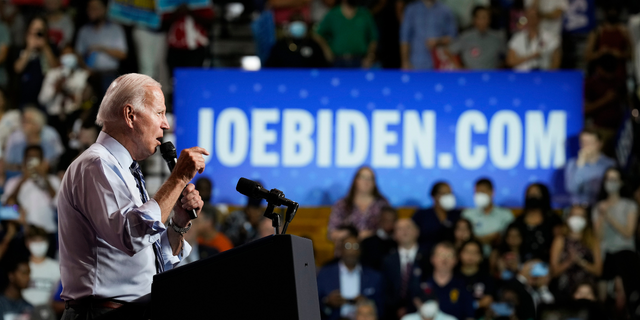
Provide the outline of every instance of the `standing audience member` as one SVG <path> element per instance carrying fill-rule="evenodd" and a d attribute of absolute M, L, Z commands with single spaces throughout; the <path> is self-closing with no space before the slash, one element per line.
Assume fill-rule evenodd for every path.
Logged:
<path fill-rule="evenodd" d="M 233 248 L 233 244 L 225 234 L 217 230 L 217 214 L 215 208 L 211 206 L 203 206 L 202 211 L 202 221 L 199 221 L 200 225 L 198 229 L 198 244 L 201 246 L 207 246 L 215 249 L 220 252 L 223 252 Z"/>
<path fill-rule="evenodd" d="M 22 110 L 26 105 L 33 104 L 38 105 L 38 97 L 45 75 L 50 68 L 54 68 L 58 66 L 58 61 L 55 54 L 48 41 L 47 34 L 48 30 L 46 21 L 43 17 L 35 16 L 28 25 L 26 36 L 26 47 L 19 51 L 14 59 L 13 70 L 17 78 L 18 101 L 18 105 Z"/>
<path fill-rule="evenodd" d="M 31 255 L 29 265 L 31 271 L 29 287 L 22 291 L 25 300 L 35 307 L 51 304 L 53 295 L 60 280 L 60 269 L 57 261 L 46 256 L 48 250 L 50 245 L 47 233 L 44 229 L 34 226 L 29 226 L 26 237 L 26 244 Z"/>
<path fill-rule="evenodd" d="M 545 31 L 553 35 L 559 39 L 562 37 L 563 25 L 562 25 L 564 14 L 569 8 L 569 0 L 524 0 L 526 9 L 533 9 L 538 11 L 540 22 L 539 21 L 540 30 Z"/>
<path fill-rule="evenodd" d="M 46 117 L 39 109 L 31 107 L 26 107 L 22 113 L 22 130 L 14 131 L 9 137 L 6 145 L 5 158 L 6 170 L 11 170 L 15 171 L 19 170 L 24 161 L 23 156 L 26 148 L 30 145 L 39 145 L 43 151 L 43 157 L 50 165 L 54 166 L 64 151 L 64 147 L 58 134 L 55 129 L 46 124 Z"/>
<path fill-rule="evenodd" d="M 439 308 L 442 312 L 455 317 L 459 320 L 470 319 L 474 317 L 473 299 L 463 280 L 458 277 L 453 273 L 457 262 L 457 257 L 456 250 L 450 242 L 442 242 L 434 246 L 431 256 L 431 263 L 433 267 L 433 273 L 424 273 L 425 281 L 420 284 L 418 288 L 414 288 L 414 295 L 418 295 L 421 290 L 428 295 L 435 295 L 439 304 Z"/>
<path fill-rule="evenodd" d="M 454 246 L 456 251 L 460 250 L 463 244 L 470 240 L 475 238 L 473 231 L 473 227 L 470 221 L 464 218 L 461 218 L 456 221 L 454 225 L 451 233 L 449 237 Z"/>
<path fill-rule="evenodd" d="M 56 68 L 50 69 L 46 74 L 38 99 L 41 105 L 45 107 L 48 115 L 48 124 L 55 128 L 62 140 L 64 145 L 68 146 L 69 136 L 75 120 L 79 118 L 81 112 L 80 108 L 82 101 L 82 95 L 87 85 L 87 81 L 89 77 L 89 72 L 81 67 L 78 62 L 78 57 L 75 53 L 72 46 L 68 45 L 62 49 L 62 54 L 60 58 L 61 66 Z"/>
<path fill-rule="evenodd" d="M 445 47 L 449 45 L 457 34 L 457 28 L 454 14 L 449 8 L 438 0 L 421 0 L 412 2 L 406 6 L 401 26 L 400 36 L 402 69 L 408 70 L 415 69 L 424 69 L 429 70 L 434 69 L 433 52 L 440 47 Z"/>
<path fill-rule="evenodd" d="M 628 262 L 623 257 L 630 251 L 635 252 L 635 240 L 634 238 L 638 221 L 638 213 L 637 204 L 629 196 L 622 180 L 622 172 L 618 169 L 613 167 L 606 170 L 603 176 L 601 190 L 600 189 L 599 202 L 593 207 L 592 217 L 596 234 L 601 243 L 601 251 L 604 258 L 604 263 L 603 272 L 601 280 L 611 280 L 619 274 L 618 270 Z M 601 293 L 604 292 L 604 282 L 600 281 Z"/>
<path fill-rule="evenodd" d="M 512 212 L 510 210 L 496 206 L 493 202 L 494 190 L 493 184 L 488 178 L 483 178 L 476 181 L 474 199 L 475 208 L 471 208 L 463 210 L 462 217 L 468 219 L 472 224 L 474 233 L 478 240 L 484 244 L 484 253 L 486 257 L 491 253 L 491 245 L 498 243 L 502 233 L 514 219 Z"/>
<path fill-rule="evenodd" d="M 261 207 L 262 201 L 261 199 L 247 197 L 247 204 L 242 210 L 238 210 L 230 213 L 226 219 L 222 227 L 223 232 L 231 241 L 234 246 L 239 246 L 249 242 L 257 238 L 257 232 L 259 223 L 263 214 L 262 205 Z"/>
<path fill-rule="evenodd" d="M 571 200 L 573 204 L 588 205 L 592 205 L 596 203 L 603 177 L 606 170 L 615 165 L 615 161 L 601 153 L 602 139 L 599 133 L 593 130 L 586 129 L 581 132 L 579 137 L 580 147 L 577 158 L 573 158 L 569 160 L 565 168 L 565 187 L 571 196 Z"/>
<path fill-rule="evenodd" d="M 342 0 L 340 4 L 332 9 L 327 13 L 317 29 L 317 40 L 324 48 L 325 52 L 325 56 L 328 60 L 333 62 L 333 66 L 337 68 L 370 68 L 373 64 L 375 60 L 375 53 L 377 49 L 378 35 L 377 29 L 373 17 L 366 8 L 358 6 L 356 0 Z"/>
<path fill-rule="evenodd" d="M 5 187 L 5 192 L 2 196 L 1 200 L 3 204 L 10 205 L 18 205 L 24 216 L 26 223 L 39 227 L 45 230 L 50 243 L 56 243 L 56 239 L 57 225 L 55 215 L 55 211 L 57 204 L 57 195 L 60 184 L 59 178 L 55 175 L 49 173 L 49 165 L 43 158 L 43 149 L 35 144 L 26 148 L 24 152 L 24 160 L 22 174 L 8 180 Z M 51 257 L 55 253 L 54 246 L 50 252 Z"/>
<path fill-rule="evenodd" d="M 204 8 L 191 10 L 184 2 L 172 13 L 165 15 L 164 19 L 169 26 L 169 30 L 167 36 L 168 49 L 167 54 L 167 64 L 172 77 L 175 68 L 180 67 L 203 67 L 207 54 L 207 50 L 210 44 L 208 30 L 211 26 L 213 20 L 214 12 L 209 8 Z"/>
<path fill-rule="evenodd" d="M 8 278 L 7 285 L 3 288 L 2 295 L 0 295 L 0 316 L 4 319 L 29 319 L 33 308 L 22 296 L 22 290 L 28 288 L 30 280 L 30 270 L 28 258 L 19 255 L 6 258 L 2 262 L 2 274 Z"/>
<path fill-rule="evenodd" d="M 5 92 L 0 86 L 0 189 L 2 185 L 3 187 L 6 180 L 4 160 L 6 156 L 5 149 L 9 138 L 12 133 L 19 130 L 21 122 L 21 114 L 19 110 L 9 108 Z"/>
<path fill-rule="evenodd" d="M 584 111 L 586 125 L 598 128 L 603 133 L 610 138 L 617 133 L 624 118 L 625 112 L 625 105 L 627 101 L 627 81 L 626 77 L 622 77 L 617 73 L 618 61 L 612 54 L 604 54 L 597 59 L 592 61 L 593 70 L 593 74 L 587 77 L 584 84 Z"/>
<path fill-rule="evenodd" d="M 504 237 L 497 249 L 493 250 L 490 257 L 490 268 L 492 276 L 505 281 L 512 279 L 518 272 L 524 260 L 522 258 L 521 250 L 523 239 L 520 229 L 516 226 L 510 225 L 505 232 Z"/>
<path fill-rule="evenodd" d="M 339 262 L 330 264 L 322 268 L 319 272 L 317 277 L 318 285 L 318 294 L 320 301 L 321 315 L 322 319 L 338 320 L 343 318 L 354 319 L 356 310 L 356 302 L 366 298 L 374 301 L 377 308 L 377 314 L 381 314 L 383 305 L 383 280 L 381 275 L 376 271 L 362 266 L 359 261 L 360 255 L 360 249 L 358 237 L 353 235 L 348 235 L 343 242 L 343 246 L 342 255 Z"/>
<path fill-rule="evenodd" d="M 584 207 L 574 205 L 571 210 L 567 219 L 564 234 L 556 237 L 551 248 L 550 267 L 551 276 L 558 279 L 557 288 L 558 298 L 570 299 L 573 288 L 586 281 L 594 282 L 602 274 L 602 260 L 600 248 L 600 244 L 593 231 L 587 211 Z"/>
<path fill-rule="evenodd" d="M 449 48 L 451 53 L 459 55 L 464 68 L 472 70 L 486 70 L 499 69 L 503 63 L 503 61 L 506 51 L 505 40 L 498 32 L 490 29 L 490 8 L 478 6 L 473 9 L 473 28 L 462 33 L 453 43 Z"/>
<path fill-rule="evenodd" d="M 514 34 L 508 44 L 508 51 L 506 61 L 507 65 L 517 71 L 548 70 L 555 70 L 560 67 L 561 59 L 561 40 L 559 36 L 539 27 L 539 14 L 536 8 L 530 8 L 526 10 L 526 19 L 527 23 L 525 29 Z"/>
<path fill-rule="evenodd" d="M 394 235 L 394 230 L 398 216 L 396 210 L 391 207 L 382 207 L 378 227 L 378 228 L 375 234 L 362 240 L 361 245 L 361 263 L 364 265 L 377 270 L 381 269 L 385 257 L 393 251 L 397 246 L 397 244 L 393 237 Z"/>
<path fill-rule="evenodd" d="M 448 235 L 451 233 L 456 222 L 460 219 L 461 211 L 456 208 L 456 199 L 449 184 L 440 180 L 432 186 L 430 193 L 433 205 L 431 208 L 417 210 L 414 214 L 412 218 L 420 230 L 420 237 L 419 241 L 422 247 L 429 251 L 437 243 L 447 240 Z"/>
<path fill-rule="evenodd" d="M 588 38 L 584 57 L 587 62 L 591 63 L 606 55 L 610 55 L 614 57 L 614 67 L 616 78 L 621 79 L 626 79 L 626 65 L 628 60 L 632 58 L 633 47 L 628 30 L 625 25 L 620 19 L 620 8 L 613 2 L 607 4 L 604 9 L 605 13 L 605 18 L 598 27 L 591 31 Z"/>
<path fill-rule="evenodd" d="M 329 219 L 328 230 L 329 239 L 336 244 L 336 237 L 343 237 L 336 229 L 342 225 L 352 225 L 358 230 L 360 238 L 363 239 L 373 235 L 377 227 L 382 208 L 388 206 L 388 202 L 380 192 L 377 186 L 374 171 L 370 168 L 365 166 L 360 168 L 356 173 L 351 185 L 349 192 L 345 198 L 341 199 L 334 205 Z"/>
<path fill-rule="evenodd" d="M 291 17 L 292 21 L 288 25 L 284 37 L 276 42 L 272 48 L 268 58 L 264 67 L 295 68 L 322 68 L 328 66 L 322 48 L 310 35 L 307 24 L 304 18 L 301 14 L 296 14 Z"/>
<path fill-rule="evenodd" d="M 475 240 L 469 240 L 463 245 L 459 251 L 459 265 L 458 269 L 460 278 L 466 283 L 466 288 L 472 294 L 476 318 L 484 314 L 486 309 L 490 307 L 493 302 L 496 295 L 496 287 L 494 281 L 489 272 L 488 268 L 488 264 L 484 263 L 482 244 Z"/>
<path fill-rule="evenodd" d="M 98 75 L 101 84 L 100 89 L 100 95 L 104 94 L 113 80 L 117 79 L 120 62 L 126 58 L 128 49 L 124 30 L 120 25 L 107 21 L 106 10 L 106 6 L 104 0 L 89 0 L 87 3 L 87 14 L 89 19 L 89 23 L 81 27 L 78 32 L 75 49 L 78 54 L 83 57 L 86 64 L 90 69 Z"/>
<path fill-rule="evenodd" d="M 70 16 L 62 7 L 62 0 L 44 0 L 45 16 L 49 27 L 48 34 L 49 42 L 56 47 L 61 50 L 66 46 L 71 45 L 75 30 L 75 26 Z"/>
<path fill-rule="evenodd" d="M 487 7 L 491 4 L 491 0 L 442 0 L 443 4 L 444 4 L 450 8 L 456 18 L 456 23 L 459 31 L 463 31 L 469 29 L 473 26 L 474 14 L 474 9 L 478 7 Z"/>
<path fill-rule="evenodd" d="M 536 309 L 538 305 L 551 303 L 554 301 L 554 297 L 549 291 L 547 286 L 549 281 L 548 269 L 544 266 L 540 260 L 530 260 L 523 264 L 516 276 L 504 284 L 502 289 L 516 292 L 519 304 L 516 310 L 516 316 L 520 319 L 536 319 Z M 545 270 L 547 274 L 545 276 Z"/>
<path fill-rule="evenodd" d="M 428 261 L 429 251 L 418 244 L 418 239 L 420 231 L 411 219 L 401 219 L 396 222 L 394 237 L 398 244 L 396 250 L 385 258 L 382 270 L 383 276 L 386 282 L 385 289 L 385 319 L 399 319 L 408 313 L 412 313 L 416 311 L 410 290 L 411 284 L 419 281 L 422 273 L 429 271 Z"/>
<path fill-rule="evenodd" d="M 7 89 L 9 82 L 9 76 L 7 72 L 7 61 L 9 57 L 9 49 L 11 45 L 11 39 L 10 32 L 5 22 L 0 20 L 0 89 Z"/>

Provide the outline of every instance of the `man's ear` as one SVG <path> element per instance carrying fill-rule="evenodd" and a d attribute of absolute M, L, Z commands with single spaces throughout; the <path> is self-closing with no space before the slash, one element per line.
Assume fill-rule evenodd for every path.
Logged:
<path fill-rule="evenodd" d="M 133 124 L 135 120 L 136 115 L 135 114 L 133 106 L 131 104 L 127 104 L 123 109 L 123 114 L 125 118 L 127 126 L 133 129 L 134 125 Z"/>

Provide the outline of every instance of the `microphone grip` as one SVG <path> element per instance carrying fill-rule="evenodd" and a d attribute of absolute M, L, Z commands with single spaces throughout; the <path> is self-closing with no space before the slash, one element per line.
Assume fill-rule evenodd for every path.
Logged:
<path fill-rule="evenodd" d="M 177 159 L 173 159 L 173 161 L 166 161 L 170 171 L 171 173 L 175 167 L 177 161 L 175 160 Z M 195 219 L 198 217 L 197 213 L 195 209 L 191 209 L 193 210 L 188 211 L 189 216 L 191 220 Z M 183 197 L 182 193 L 181 193 L 178 200 L 179 202 L 181 201 Z"/>

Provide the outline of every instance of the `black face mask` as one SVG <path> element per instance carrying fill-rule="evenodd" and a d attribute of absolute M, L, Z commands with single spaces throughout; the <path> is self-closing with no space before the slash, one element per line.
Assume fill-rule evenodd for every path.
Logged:
<path fill-rule="evenodd" d="M 541 198 L 535 197 L 527 197 L 525 200 L 525 209 L 532 209 L 534 210 L 539 209 L 543 209 L 544 207 L 544 203 Z"/>

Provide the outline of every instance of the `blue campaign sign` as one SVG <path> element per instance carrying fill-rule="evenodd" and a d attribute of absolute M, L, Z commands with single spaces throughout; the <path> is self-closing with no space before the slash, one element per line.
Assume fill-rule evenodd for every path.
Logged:
<path fill-rule="evenodd" d="M 460 205 L 471 206 L 474 180 L 488 175 L 495 183 L 496 203 L 507 206 L 522 206 L 525 186 L 533 182 L 548 183 L 554 196 L 563 195 L 562 169 L 573 152 L 567 142 L 578 135 L 582 127 L 582 76 L 579 72 L 521 73 L 502 72 L 456 73 L 387 71 L 289 70 L 265 70 L 258 72 L 183 69 L 176 71 L 175 94 L 176 140 L 178 150 L 198 145 L 211 151 L 204 174 L 215 182 L 214 201 L 244 205 L 246 199 L 234 190 L 239 177 L 260 180 L 268 188 L 279 188 L 289 198 L 306 206 L 329 205 L 345 195 L 358 166 L 369 165 L 374 169 L 381 192 L 395 205 L 430 205 L 428 190 L 435 181 L 444 180 L 451 184 Z"/>
<path fill-rule="evenodd" d="M 568 0 L 569 5 L 564 15 L 563 21 L 564 23 L 564 31 L 570 33 L 589 33 L 596 25 L 596 15 L 595 13 L 596 9 L 595 0 Z"/>

